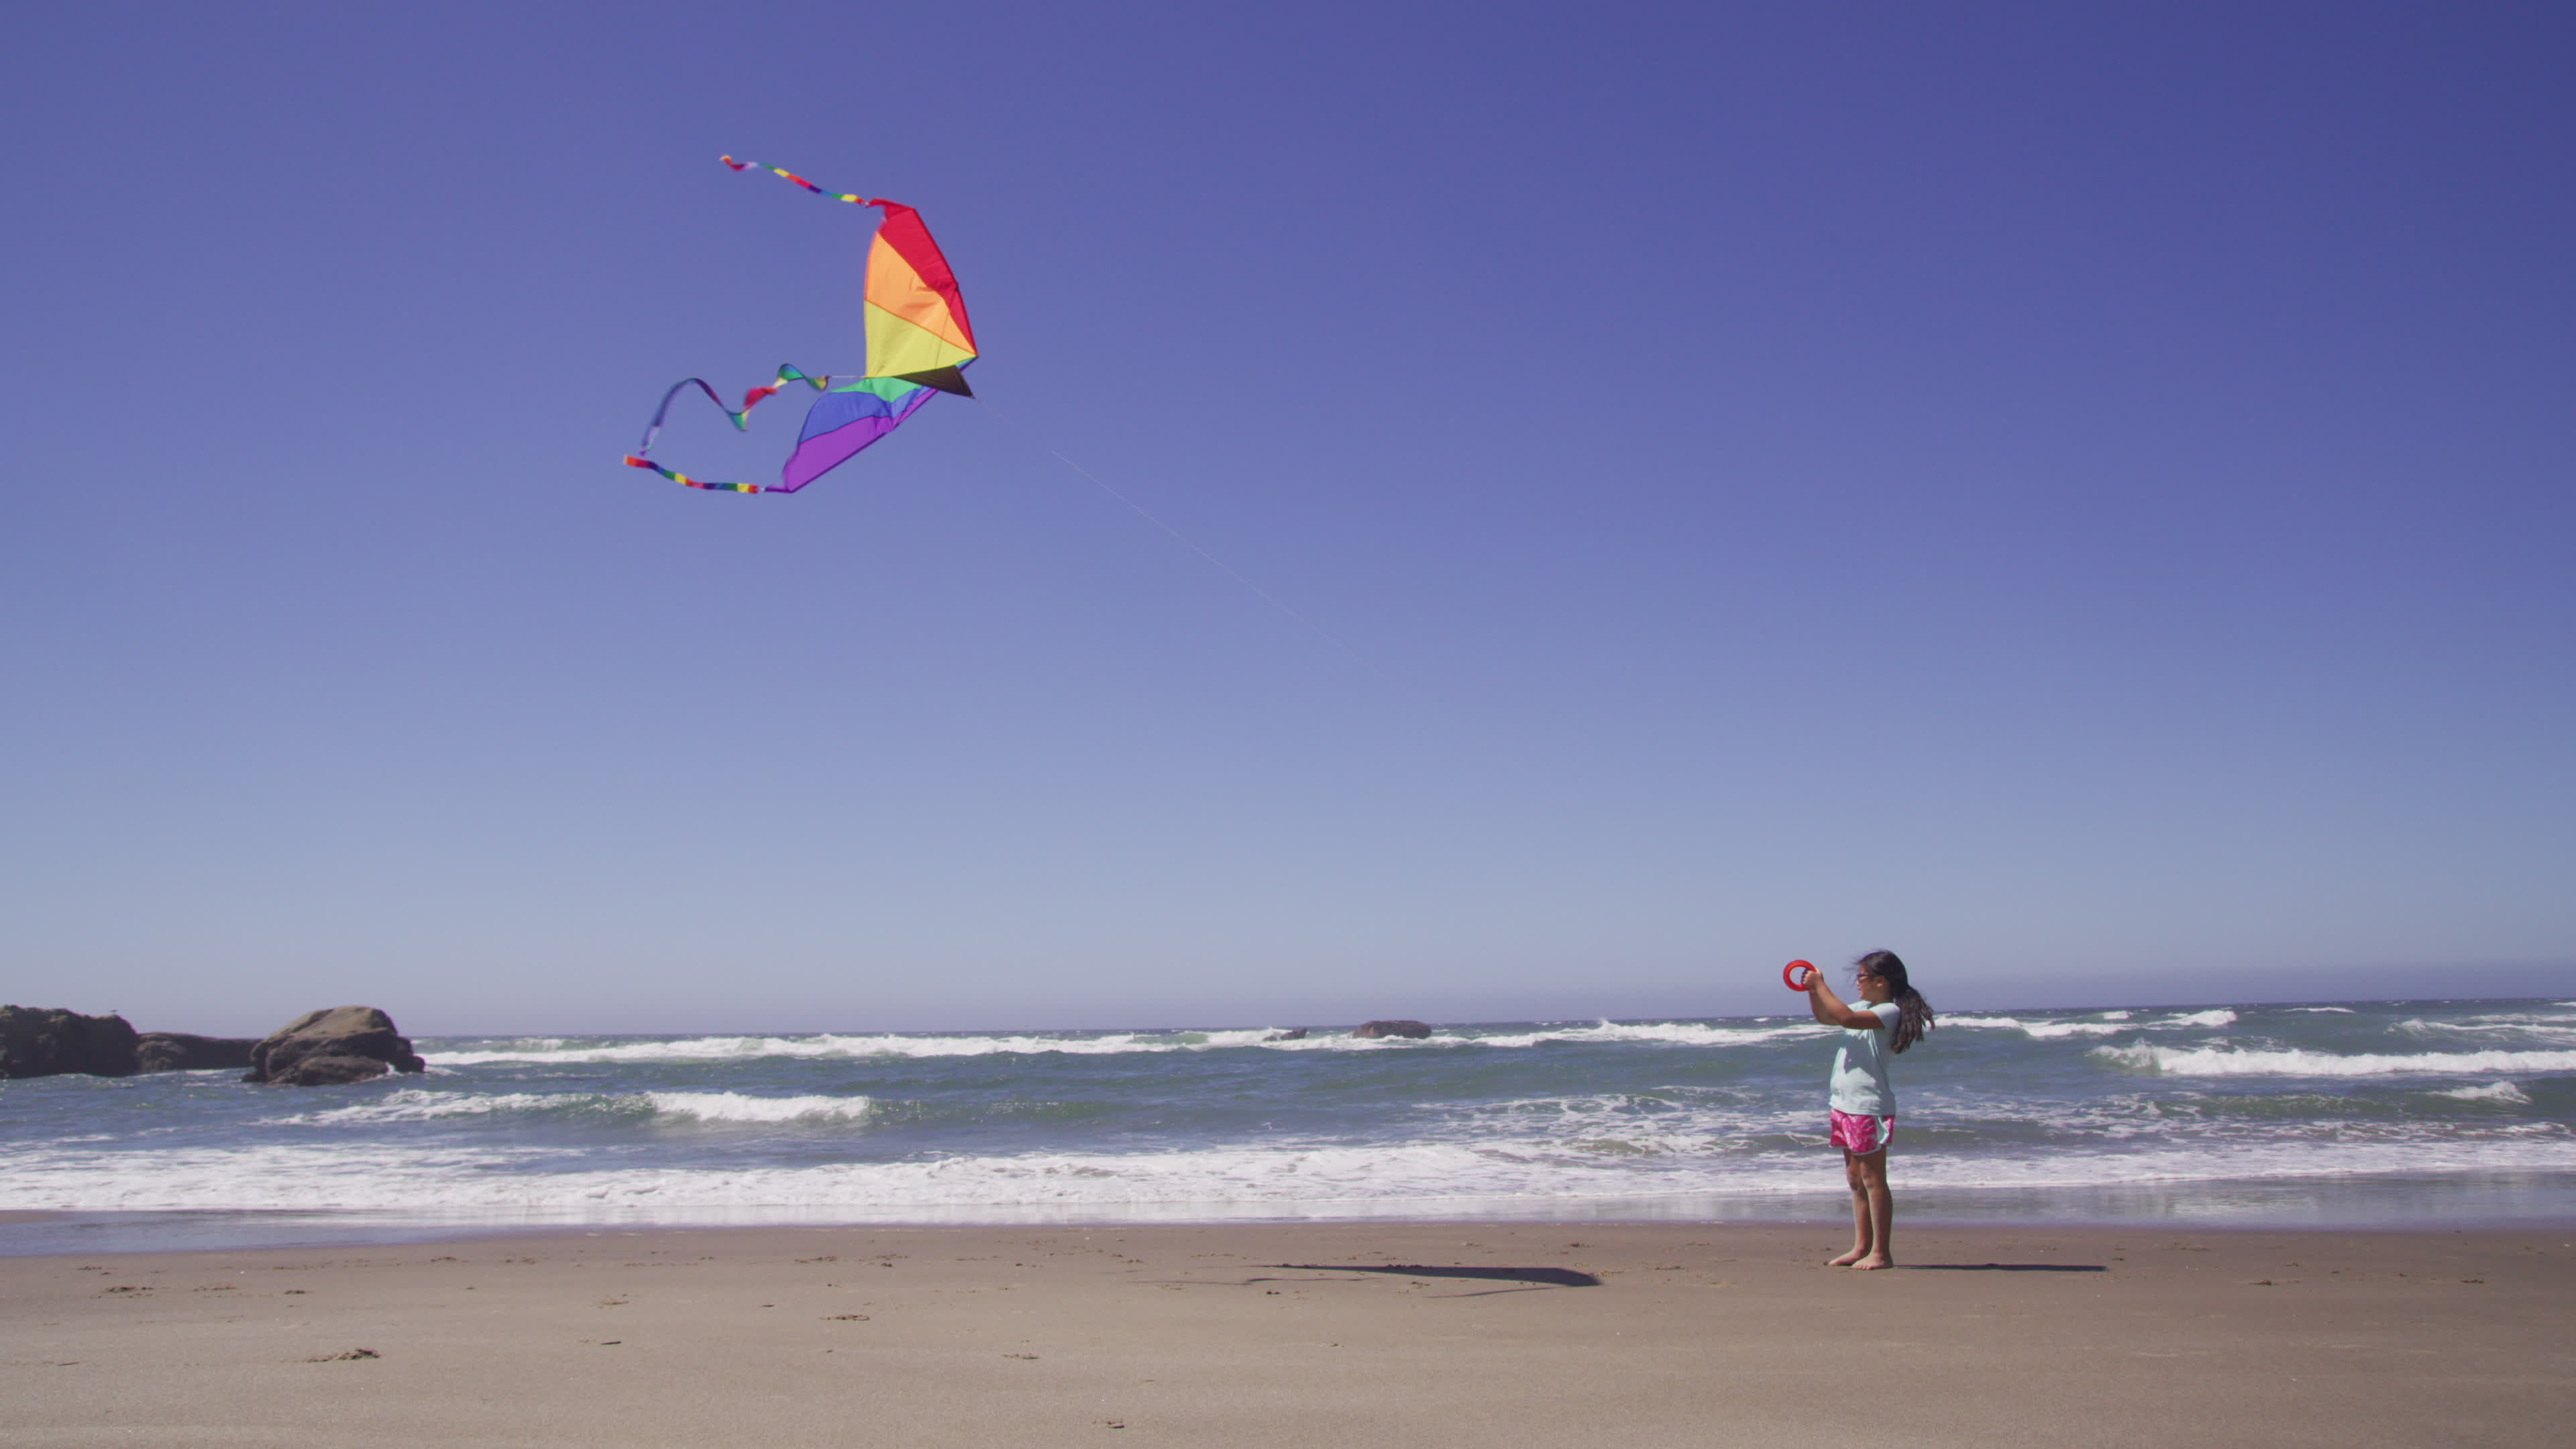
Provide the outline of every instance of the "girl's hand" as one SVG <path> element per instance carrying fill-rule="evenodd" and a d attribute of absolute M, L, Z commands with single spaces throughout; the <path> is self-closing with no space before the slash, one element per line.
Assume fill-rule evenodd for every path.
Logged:
<path fill-rule="evenodd" d="M 1847 1009 L 1830 988 L 1824 971 L 1811 967 L 1806 978 L 1806 988 L 1810 998 L 1811 1013 L 1820 1024 L 1842 1026 Z"/>

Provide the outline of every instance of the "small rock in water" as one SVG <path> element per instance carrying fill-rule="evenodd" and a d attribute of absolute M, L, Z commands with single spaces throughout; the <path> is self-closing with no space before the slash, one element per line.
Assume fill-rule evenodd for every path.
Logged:
<path fill-rule="evenodd" d="M 386 1013 L 373 1007 L 349 1006 L 307 1012 L 254 1046 L 246 1082 L 303 1086 L 345 1084 L 385 1075 L 389 1069 L 410 1074 L 424 1071 L 425 1064 Z"/>

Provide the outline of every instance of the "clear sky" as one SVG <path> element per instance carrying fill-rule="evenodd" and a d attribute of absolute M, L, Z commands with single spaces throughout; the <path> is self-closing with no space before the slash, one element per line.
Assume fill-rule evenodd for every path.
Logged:
<path fill-rule="evenodd" d="M 1779 963 L 1896 948 L 1940 1006 L 2576 992 L 2576 502 L 2576 12 L 2563 5 L 1342 5 L 459 5 L 36 6 L 12 16 L 0 412 L 0 1000 L 125 1012 L 143 1028 L 259 1032 L 311 1006 L 364 1000 L 418 1032 L 1227 1024 L 1708 1014 L 1782 1008 Z M 727 151 L 919 208 L 958 271 L 982 347 L 978 403 L 940 398 L 885 444 L 795 497 L 700 494 L 618 465 L 665 385 L 855 365 L 867 213 L 716 164 Z M 786 454 L 800 404 L 782 398 L 737 439 L 710 410 L 686 412 L 657 452 L 700 476 L 765 478 Z M 1283 610 L 1092 486 L 1062 452 L 1287 605 Z"/>

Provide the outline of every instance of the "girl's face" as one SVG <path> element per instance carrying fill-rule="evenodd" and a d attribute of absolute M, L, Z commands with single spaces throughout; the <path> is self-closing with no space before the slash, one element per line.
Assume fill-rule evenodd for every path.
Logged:
<path fill-rule="evenodd" d="M 1886 980 L 1865 968 L 1856 968 L 1856 990 L 1861 1000 L 1874 1004 L 1885 1002 L 1892 999 Z"/>

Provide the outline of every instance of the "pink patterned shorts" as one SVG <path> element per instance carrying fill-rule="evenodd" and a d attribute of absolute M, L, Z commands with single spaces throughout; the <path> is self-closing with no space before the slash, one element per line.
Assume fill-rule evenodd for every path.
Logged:
<path fill-rule="evenodd" d="M 1852 1114 L 1830 1109 L 1829 1143 L 1858 1155 L 1867 1155 L 1886 1148 L 1892 1140 L 1895 1118 Z"/>

